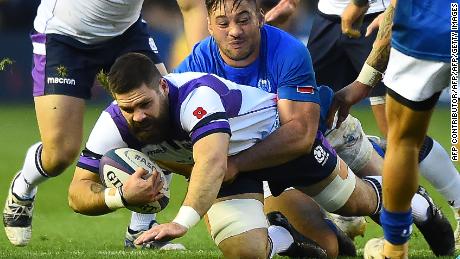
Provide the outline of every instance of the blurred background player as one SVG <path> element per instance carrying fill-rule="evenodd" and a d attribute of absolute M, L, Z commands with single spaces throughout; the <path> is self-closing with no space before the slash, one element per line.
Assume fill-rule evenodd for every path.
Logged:
<path fill-rule="evenodd" d="M 166 70 L 159 57 L 155 43 L 148 33 L 147 26 L 140 17 L 143 0 L 125 1 L 114 3 L 99 0 L 95 1 L 58 1 L 44 0 L 40 3 L 34 23 L 34 31 L 31 36 L 33 47 L 34 66 L 32 72 L 34 83 L 33 92 L 37 119 L 42 141 L 31 146 L 27 152 L 23 167 L 15 176 L 11 184 L 3 215 L 5 231 L 11 244 L 21 246 L 27 245 L 31 237 L 31 229 L 33 205 L 38 185 L 43 182 L 62 173 L 74 160 L 78 154 L 82 140 L 85 99 L 90 98 L 91 90 L 97 73 L 103 70 L 107 71 L 114 60 L 121 54 L 132 51 L 146 54 L 156 63 L 159 70 L 165 74 Z M 201 39 L 206 33 L 205 28 L 200 28 L 201 23 L 189 23 L 186 28 L 189 41 Z M 185 21 L 196 18 L 197 11 L 193 11 L 197 1 L 179 0 L 180 6 L 184 9 Z"/>
<path fill-rule="evenodd" d="M 384 229 L 385 241 L 376 239 L 370 240 L 366 246 L 365 253 L 369 256 L 374 256 L 392 258 L 408 258 L 408 241 L 411 231 L 410 225 L 412 221 L 407 201 L 411 198 L 418 185 L 418 157 L 424 141 L 432 112 L 442 90 L 449 85 L 450 73 L 450 33 L 449 10 L 448 5 L 436 2 L 432 2 L 429 9 L 424 8 L 422 1 L 415 1 L 411 2 L 402 0 L 397 3 L 393 1 L 382 21 L 375 47 L 379 49 L 376 55 L 369 57 L 369 61 L 380 65 L 375 67 L 366 64 L 363 70 L 367 70 L 368 81 L 364 80 L 364 85 L 355 84 L 344 89 L 339 100 L 344 100 L 345 109 L 369 91 L 370 81 L 379 80 L 388 63 L 384 80 L 388 88 L 386 108 L 389 128 L 387 151 L 384 166 L 384 211 L 381 216 L 382 225 Z"/>

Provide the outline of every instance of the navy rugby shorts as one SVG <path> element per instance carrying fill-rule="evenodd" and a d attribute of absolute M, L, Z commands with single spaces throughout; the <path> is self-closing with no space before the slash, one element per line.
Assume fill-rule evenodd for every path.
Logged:
<path fill-rule="evenodd" d="M 67 36 L 56 34 L 46 34 L 34 32 L 30 35 L 34 47 L 32 77 L 33 77 L 33 96 L 52 95 L 64 95 L 87 99 L 91 98 L 91 89 L 95 82 L 96 75 L 102 70 L 107 73 L 117 57 L 128 52 L 136 52 L 144 54 L 151 58 L 154 63 L 157 64 L 162 62 L 160 58 L 154 42 L 148 32 L 148 25 L 140 19 L 135 23 L 122 34 L 104 42 L 95 44 L 85 44 Z"/>

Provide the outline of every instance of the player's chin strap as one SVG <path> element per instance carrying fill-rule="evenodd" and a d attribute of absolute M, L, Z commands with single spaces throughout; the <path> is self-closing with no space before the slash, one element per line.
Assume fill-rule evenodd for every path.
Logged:
<path fill-rule="evenodd" d="M 175 218 L 172 222 L 174 222 L 183 226 L 189 229 L 194 226 L 200 221 L 201 217 L 196 210 L 189 206 L 181 206 L 178 213 Z"/>

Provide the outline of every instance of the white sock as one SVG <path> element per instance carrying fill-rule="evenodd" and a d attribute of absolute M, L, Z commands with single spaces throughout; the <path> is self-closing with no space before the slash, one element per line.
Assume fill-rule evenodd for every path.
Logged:
<path fill-rule="evenodd" d="M 421 175 L 425 177 L 435 188 L 449 203 L 453 208 L 460 209 L 460 176 L 454 165 L 450 160 L 449 156 L 442 146 L 438 142 L 433 139 L 433 146 L 431 150 L 424 160 L 420 162 L 420 169 Z"/>
<path fill-rule="evenodd" d="M 148 230 L 151 222 L 156 219 L 156 214 L 143 214 L 135 212 L 132 212 L 131 221 L 129 227 L 132 230 L 137 231 L 144 230 Z"/>
<path fill-rule="evenodd" d="M 26 154 L 25 160 L 20 174 L 14 182 L 13 187 L 13 193 L 14 193 L 21 198 L 26 199 L 30 199 L 34 197 L 37 190 L 36 186 L 50 178 L 44 171 L 42 167 L 41 156 L 42 146 L 41 141 L 31 146 L 28 150 Z"/>
<path fill-rule="evenodd" d="M 268 235 L 272 242 L 272 247 L 270 255 L 270 259 L 271 258 L 275 255 L 286 250 L 293 244 L 294 240 L 290 233 L 284 227 L 272 225 L 268 227 Z"/>
<path fill-rule="evenodd" d="M 427 220 L 428 216 L 427 212 L 429 207 L 429 203 L 428 202 L 424 197 L 417 193 L 416 192 L 411 201 L 412 212 L 413 220 L 419 222 L 423 222 Z"/>

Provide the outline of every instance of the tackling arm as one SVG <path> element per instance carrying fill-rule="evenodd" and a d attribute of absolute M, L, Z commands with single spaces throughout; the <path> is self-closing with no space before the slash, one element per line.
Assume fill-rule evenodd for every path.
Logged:
<path fill-rule="evenodd" d="M 278 109 L 280 118 L 281 126 L 265 139 L 248 149 L 236 155 L 229 158 L 229 165 L 233 171 L 234 165 L 240 171 L 248 171 L 266 168 L 282 164 L 298 157 L 304 154 L 310 153 L 317 133 L 320 116 L 320 106 L 312 102 L 303 102 L 293 101 L 285 99 L 278 100 Z"/>

